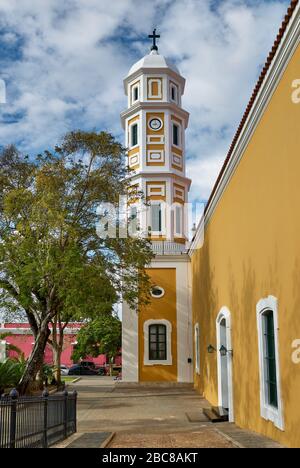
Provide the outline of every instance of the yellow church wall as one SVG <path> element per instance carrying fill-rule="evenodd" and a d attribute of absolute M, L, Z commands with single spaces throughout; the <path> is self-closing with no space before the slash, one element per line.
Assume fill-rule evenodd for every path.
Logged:
<path fill-rule="evenodd" d="M 236 424 L 261 433 L 291 447 L 300 447 L 300 365 L 292 362 L 292 344 L 295 339 L 300 339 L 300 129 L 300 105 L 292 102 L 292 82 L 300 76 L 300 48 L 299 46 L 283 76 L 236 170 L 222 196 L 206 228 L 204 246 L 192 255 L 193 289 L 193 322 L 200 325 L 200 376 L 195 375 L 195 387 L 214 405 L 218 405 L 217 355 L 207 353 L 207 346 L 211 344 L 216 347 L 216 318 L 221 308 L 226 305 L 231 313 L 232 329 L 234 412 Z M 280 369 L 285 431 L 281 431 L 260 416 L 260 395 L 258 337 L 256 313 L 256 305 L 259 300 L 274 295 L 278 300 Z"/>
<path fill-rule="evenodd" d="M 139 379 L 141 382 L 152 381 L 177 381 L 177 332 L 176 309 L 176 268 L 150 268 L 147 272 L 153 284 L 162 287 L 165 291 L 164 297 L 158 299 L 152 298 L 150 304 L 140 310 L 138 319 L 139 337 Z M 169 321 L 172 326 L 172 365 L 144 365 L 144 322 L 151 319 L 155 320 L 164 319 Z"/>

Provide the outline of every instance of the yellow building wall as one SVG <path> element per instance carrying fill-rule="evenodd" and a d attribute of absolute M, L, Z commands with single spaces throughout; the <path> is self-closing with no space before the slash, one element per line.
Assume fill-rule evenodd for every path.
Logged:
<path fill-rule="evenodd" d="M 206 229 L 203 248 L 195 252 L 192 258 L 193 284 L 193 321 L 200 324 L 201 360 L 201 376 L 195 376 L 195 387 L 214 405 L 218 405 L 217 360 L 216 353 L 208 355 L 207 348 L 209 344 L 216 346 L 216 318 L 222 306 L 227 306 L 231 312 L 232 323 L 234 403 L 235 421 L 237 425 L 262 433 L 290 447 L 300 447 L 300 366 L 292 362 L 292 342 L 300 337 L 300 105 L 293 104 L 291 98 L 293 81 L 300 77 L 300 47 L 298 47 L 249 144 Z M 256 305 L 259 300 L 270 295 L 277 297 L 279 310 L 279 344 L 282 398 L 284 411 L 285 431 L 280 431 L 260 417 L 260 397 L 258 339 L 256 315 Z"/>
<path fill-rule="evenodd" d="M 153 381 L 157 382 L 162 381 L 177 381 L 177 332 L 176 309 L 176 268 L 155 268 L 146 270 L 153 284 L 162 287 L 165 291 L 164 297 L 157 299 L 153 298 L 150 303 L 139 311 L 139 380 L 142 382 Z M 172 326 L 172 365 L 154 365 L 152 366 L 144 365 L 144 322 L 151 319 L 155 320 L 162 319 L 168 320 Z"/>

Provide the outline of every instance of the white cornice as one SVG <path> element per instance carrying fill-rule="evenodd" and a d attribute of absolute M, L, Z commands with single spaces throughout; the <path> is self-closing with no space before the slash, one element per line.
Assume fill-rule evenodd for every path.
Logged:
<path fill-rule="evenodd" d="M 169 264 L 165 267 L 168 268 L 170 264 L 183 263 L 188 263 L 190 262 L 190 258 L 188 254 L 184 253 L 183 253 L 179 255 L 170 255 L 166 254 L 162 255 L 156 255 L 151 261 L 151 265 L 152 267 L 156 266 L 157 263 L 161 264 L 165 263 Z"/>
<path fill-rule="evenodd" d="M 267 73 L 263 83 L 236 144 L 226 169 L 210 202 L 206 212 L 199 224 L 190 249 L 190 256 L 194 252 L 205 228 L 208 224 L 224 192 L 244 154 L 247 147 L 267 107 L 287 67 L 300 42 L 300 4 L 298 4 L 291 18 L 288 26 L 280 45 Z"/>
<path fill-rule="evenodd" d="M 133 181 L 140 178 L 146 179 L 151 178 L 162 179 L 169 178 L 178 179 L 185 184 L 187 184 L 189 190 L 192 180 L 188 178 L 171 172 L 162 172 L 164 171 L 157 172 L 153 172 L 141 171 L 136 174 L 130 175 L 130 179 Z"/>
<path fill-rule="evenodd" d="M 185 128 L 187 128 L 189 120 L 189 113 L 180 107 L 175 104 L 168 102 L 158 101 L 160 102 L 139 102 L 133 106 L 125 110 L 121 114 L 121 122 L 124 130 L 125 128 L 125 121 L 137 113 L 144 109 L 146 110 L 150 110 L 152 109 L 157 111 L 162 110 L 170 110 L 179 115 L 184 119 L 185 124 Z"/>

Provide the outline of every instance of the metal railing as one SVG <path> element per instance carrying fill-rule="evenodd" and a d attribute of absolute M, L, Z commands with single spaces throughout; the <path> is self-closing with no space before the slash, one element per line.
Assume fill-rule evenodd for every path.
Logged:
<path fill-rule="evenodd" d="M 9 396 L 2 396 L 0 399 L 0 448 L 46 448 L 56 443 L 65 439 L 72 434 L 76 432 L 76 424 L 77 416 L 76 412 L 77 402 L 77 392 L 68 393 L 67 391 L 50 395 L 46 389 L 41 396 L 25 396 L 19 397 L 18 393 L 15 389 L 10 392 Z"/>
<path fill-rule="evenodd" d="M 152 252 L 156 255 L 181 255 L 186 254 L 188 250 L 186 245 L 170 241 L 153 241 L 151 245 Z"/>

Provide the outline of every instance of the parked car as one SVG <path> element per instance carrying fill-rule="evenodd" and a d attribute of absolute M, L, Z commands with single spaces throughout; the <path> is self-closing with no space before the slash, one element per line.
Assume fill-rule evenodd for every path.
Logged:
<path fill-rule="evenodd" d="M 96 366 L 94 362 L 92 361 L 83 361 L 85 360 L 82 361 L 79 363 L 81 366 L 93 369 L 96 369 Z"/>
<path fill-rule="evenodd" d="M 93 362 L 94 366 L 94 367 L 85 365 L 82 363 L 78 363 L 80 364 L 74 364 L 74 366 L 70 367 L 68 376 L 69 375 L 98 375 L 98 371 L 95 367 L 95 364 Z"/>
<path fill-rule="evenodd" d="M 60 367 L 61 371 L 61 375 L 63 376 L 67 376 L 69 372 L 69 368 L 65 365 L 63 364 L 62 363 Z"/>

